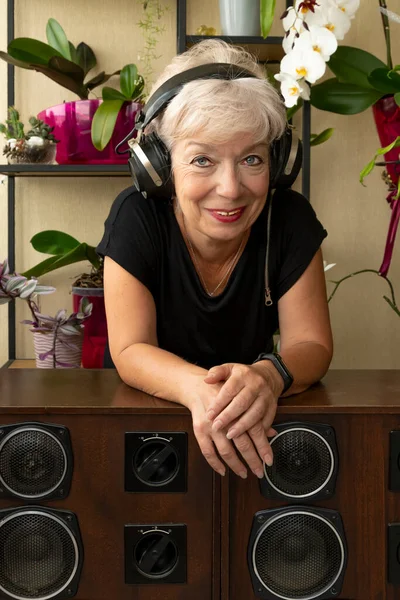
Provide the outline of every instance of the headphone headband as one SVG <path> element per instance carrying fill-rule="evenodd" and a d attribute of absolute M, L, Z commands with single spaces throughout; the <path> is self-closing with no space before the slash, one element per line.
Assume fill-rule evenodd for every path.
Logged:
<path fill-rule="evenodd" d="M 181 90 L 186 83 L 196 80 L 207 79 L 217 79 L 230 80 L 242 78 L 257 78 L 254 74 L 247 70 L 239 66 L 227 63 L 207 63 L 184 71 L 170 78 L 160 86 L 150 98 L 143 109 L 138 116 L 135 124 L 137 130 L 144 128 L 165 109 L 169 103 Z"/>

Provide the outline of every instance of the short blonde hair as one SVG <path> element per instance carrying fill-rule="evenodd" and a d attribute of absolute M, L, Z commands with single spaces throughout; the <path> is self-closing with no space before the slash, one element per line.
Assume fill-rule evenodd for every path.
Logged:
<path fill-rule="evenodd" d="M 164 142 L 169 150 L 173 149 L 174 143 L 185 138 L 194 137 L 199 133 L 209 134 L 216 143 L 224 143 L 237 134 L 249 133 L 253 135 L 255 143 L 264 142 L 268 144 L 282 136 L 286 127 L 286 110 L 278 92 L 266 78 L 263 69 L 250 54 L 243 49 L 229 44 L 221 40 L 203 40 L 185 52 L 176 56 L 161 74 L 151 90 L 151 95 L 166 81 L 173 76 L 191 68 L 208 63 L 230 63 L 251 72 L 256 78 L 243 77 L 231 80 L 209 79 L 194 80 L 184 85 L 182 89 L 171 101 L 162 114 L 152 121 L 146 129 L 146 134 L 154 130 Z"/>

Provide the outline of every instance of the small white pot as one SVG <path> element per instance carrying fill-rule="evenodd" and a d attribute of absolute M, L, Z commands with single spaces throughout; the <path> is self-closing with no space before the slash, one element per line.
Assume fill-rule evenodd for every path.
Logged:
<path fill-rule="evenodd" d="M 219 0 L 220 16 L 222 35 L 241 36 L 261 36 L 260 17 L 260 0 Z"/>
<path fill-rule="evenodd" d="M 53 348 L 54 344 L 54 333 L 45 334 L 38 332 L 33 333 L 36 364 L 36 368 L 79 368 L 81 365 L 82 350 L 83 334 L 73 335 L 66 335 L 62 333 L 58 332 L 55 348 L 55 355 L 56 363 L 53 355 L 48 356 L 42 361 L 39 356 L 47 352 Z M 71 345 L 76 346 L 76 349 L 69 347 Z"/>

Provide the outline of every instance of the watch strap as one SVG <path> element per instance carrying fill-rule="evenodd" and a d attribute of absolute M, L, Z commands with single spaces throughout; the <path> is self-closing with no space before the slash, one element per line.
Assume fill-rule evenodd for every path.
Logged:
<path fill-rule="evenodd" d="M 264 360 L 268 360 L 272 362 L 284 381 L 284 387 L 282 391 L 282 394 L 286 392 L 289 389 L 293 382 L 293 377 L 282 358 L 278 353 L 274 352 L 275 353 L 261 353 L 254 362 L 253 364 L 260 361 Z"/>

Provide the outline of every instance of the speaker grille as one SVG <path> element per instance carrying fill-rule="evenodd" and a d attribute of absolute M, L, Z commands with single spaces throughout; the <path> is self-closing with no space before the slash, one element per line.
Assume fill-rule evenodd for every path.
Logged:
<path fill-rule="evenodd" d="M 311 512 L 297 511 L 290 511 L 280 514 L 266 522 L 259 532 L 254 544 L 252 556 L 254 570 L 258 578 L 268 591 L 285 600 L 309 600 L 317 598 L 331 588 L 340 575 L 344 565 L 344 545 L 338 533 L 328 520 Z"/>
<path fill-rule="evenodd" d="M 59 486 L 66 472 L 67 466 L 67 459 L 65 451 L 61 443 L 51 432 L 38 428 L 30 427 L 16 429 L 6 436 L 0 446 L 0 481 L 7 490 L 17 496 L 30 499 L 39 498 L 50 493 Z"/>
<path fill-rule="evenodd" d="M 274 463 L 272 467 L 265 467 L 265 477 L 269 484 L 279 493 L 291 498 L 303 498 L 314 494 L 325 487 L 331 477 L 334 467 L 334 457 L 330 446 L 320 434 L 307 428 L 295 427 L 279 433 L 271 442 L 274 454 Z"/>
<path fill-rule="evenodd" d="M 10 598 L 43 600 L 52 598 L 66 588 L 74 576 L 78 568 L 79 556 L 78 548 L 75 538 L 63 520 L 52 514 L 42 512 L 35 510 L 22 510 L 12 513 L 0 522 L 0 590 Z"/>

